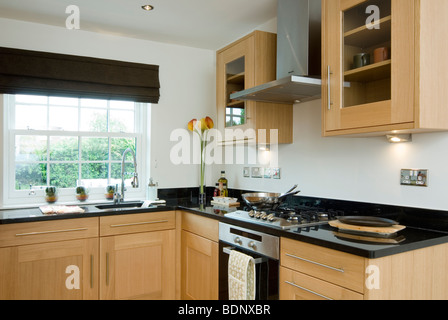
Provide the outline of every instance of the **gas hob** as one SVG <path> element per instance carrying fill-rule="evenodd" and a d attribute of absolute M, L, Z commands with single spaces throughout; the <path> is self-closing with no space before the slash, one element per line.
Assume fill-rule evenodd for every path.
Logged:
<path fill-rule="evenodd" d="M 291 230 L 297 228 L 305 228 L 328 224 L 329 221 L 337 219 L 337 216 L 342 216 L 343 212 L 329 210 L 315 209 L 304 209 L 296 208 L 292 209 L 288 208 L 281 208 L 274 211 L 262 211 L 248 210 L 250 211 L 239 210 L 225 214 L 226 217 L 238 220 L 252 223 L 283 230 Z"/>

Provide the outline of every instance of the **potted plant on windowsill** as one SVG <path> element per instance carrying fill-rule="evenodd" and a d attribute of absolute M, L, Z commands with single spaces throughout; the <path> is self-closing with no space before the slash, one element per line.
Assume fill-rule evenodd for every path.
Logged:
<path fill-rule="evenodd" d="M 57 201 L 57 191 L 56 187 L 52 186 L 47 186 L 45 190 L 45 195 L 46 193 L 45 200 L 49 203 L 53 203 Z"/>
<path fill-rule="evenodd" d="M 76 198 L 80 201 L 86 201 L 88 198 L 88 194 L 86 188 L 83 186 L 78 186 L 76 189 Z"/>
<path fill-rule="evenodd" d="M 114 198 L 115 188 L 115 186 L 113 185 L 108 185 L 106 188 L 106 193 L 105 195 L 106 199 L 111 200 Z"/>

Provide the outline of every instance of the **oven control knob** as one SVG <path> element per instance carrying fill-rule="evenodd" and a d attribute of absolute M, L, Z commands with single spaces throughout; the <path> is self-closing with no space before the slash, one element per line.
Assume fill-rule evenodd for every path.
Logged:
<path fill-rule="evenodd" d="M 255 213 L 254 210 L 250 210 L 252 211 L 249 211 L 248 215 L 251 217 L 254 217 Z"/>
<path fill-rule="evenodd" d="M 262 212 L 260 216 L 260 217 L 262 220 L 266 220 L 268 215 L 264 212 Z"/>
<path fill-rule="evenodd" d="M 241 238 L 237 237 L 234 239 L 234 242 L 241 245 L 242 243 L 242 242 Z"/>
<path fill-rule="evenodd" d="M 256 244 L 252 241 L 248 243 L 248 247 L 253 249 L 256 250 Z"/>
<path fill-rule="evenodd" d="M 275 220 L 274 214 L 270 214 L 266 217 L 267 219 L 267 220 L 271 222 Z"/>

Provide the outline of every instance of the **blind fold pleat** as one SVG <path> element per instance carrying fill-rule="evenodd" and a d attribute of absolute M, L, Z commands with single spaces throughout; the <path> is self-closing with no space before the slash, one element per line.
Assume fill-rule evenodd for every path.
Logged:
<path fill-rule="evenodd" d="M 160 95 L 159 66 L 102 59 L 69 55 L 41 52 L 0 47 L 0 92 L 10 94 L 33 94 L 63 96 L 83 98 L 91 98 L 125 100 L 129 100 L 137 102 L 158 103 Z"/>

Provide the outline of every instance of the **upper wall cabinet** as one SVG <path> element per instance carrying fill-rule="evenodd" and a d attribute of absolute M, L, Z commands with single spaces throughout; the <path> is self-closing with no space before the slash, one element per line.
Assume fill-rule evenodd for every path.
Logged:
<path fill-rule="evenodd" d="M 240 129 L 248 133 L 253 131 L 254 135 L 247 135 L 243 140 L 255 140 L 259 143 L 270 143 L 270 129 L 278 129 L 278 143 L 292 143 L 292 105 L 256 102 L 252 101 L 234 101 L 229 98 L 232 93 L 240 91 L 275 80 L 276 76 L 276 35 L 271 33 L 256 31 L 218 51 L 217 56 L 217 106 L 218 120 L 217 127 L 223 135 L 223 141 L 229 140 L 224 135 L 225 129 Z M 258 129 L 266 129 L 266 139 L 262 135 L 258 136 Z"/>
<path fill-rule="evenodd" d="M 323 0 L 322 14 L 323 22 L 322 35 L 323 47 L 322 102 L 323 136 L 363 134 L 373 134 L 421 132 L 448 130 L 448 89 L 448 59 L 446 58 L 448 37 L 448 1 L 444 0 Z"/>

